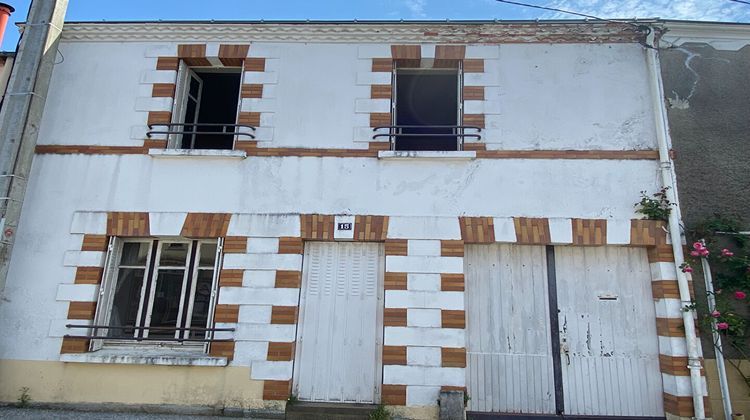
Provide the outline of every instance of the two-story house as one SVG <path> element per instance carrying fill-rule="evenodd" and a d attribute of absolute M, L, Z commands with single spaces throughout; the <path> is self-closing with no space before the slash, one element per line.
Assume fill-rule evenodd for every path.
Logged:
<path fill-rule="evenodd" d="M 14 402 L 23 386 L 35 402 L 65 404 L 173 405 L 283 412 L 285 401 L 384 404 L 392 414 L 410 418 L 436 418 L 441 391 L 464 391 L 470 414 L 684 418 L 702 415 L 704 388 L 692 315 L 681 303 L 689 300 L 687 276 L 678 269 L 682 259 L 676 213 L 669 223 L 641 219 L 634 206 L 643 190 L 650 194 L 673 183 L 655 42 L 659 34 L 648 22 L 192 22 L 66 23 L 59 48 L 65 59 L 55 66 L 0 314 L 0 400 Z"/>

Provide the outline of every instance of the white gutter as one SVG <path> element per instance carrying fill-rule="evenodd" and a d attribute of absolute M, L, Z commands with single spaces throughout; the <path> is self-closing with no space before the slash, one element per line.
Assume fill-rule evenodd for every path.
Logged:
<path fill-rule="evenodd" d="M 671 240 L 680 298 L 683 308 L 682 312 L 687 345 L 688 367 L 690 374 L 694 412 L 694 418 L 700 420 L 705 419 L 703 380 L 700 373 L 701 369 L 699 346 L 699 341 L 696 334 L 694 309 L 688 309 L 692 304 L 687 276 L 680 268 L 684 260 L 679 212 L 674 209 L 670 213 L 668 220 L 669 234 Z M 676 193 L 675 175 L 672 161 L 669 154 L 669 148 L 671 143 L 665 106 L 663 98 L 663 89 L 657 45 L 655 38 L 656 28 L 651 27 L 647 39 L 647 48 L 646 55 L 656 128 L 661 174 L 663 186 L 667 188 L 666 194 L 669 201 L 679 208 Z"/>

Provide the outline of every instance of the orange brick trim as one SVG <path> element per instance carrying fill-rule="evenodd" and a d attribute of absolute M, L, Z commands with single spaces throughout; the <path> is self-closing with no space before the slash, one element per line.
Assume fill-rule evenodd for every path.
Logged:
<path fill-rule="evenodd" d="M 484 59 L 464 59 L 463 62 L 463 69 L 464 73 L 484 73 Z"/>
<path fill-rule="evenodd" d="M 247 251 L 248 238 L 241 236 L 228 236 L 224 238 L 223 251 L 225 253 L 246 253 Z"/>
<path fill-rule="evenodd" d="M 391 113 L 370 113 L 370 127 L 387 126 L 391 125 Z"/>
<path fill-rule="evenodd" d="M 278 254 L 304 254 L 304 246 L 302 238 L 294 237 L 279 237 L 279 243 Z"/>
<path fill-rule="evenodd" d="M 373 99 L 391 99 L 392 93 L 392 87 L 389 83 L 389 85 L 371 85 L 371 93 L 370 97 Z"/>
<path fill-rule="evenodd" d="M 246 58 L 244 61 L 244 70 L 250 72 L 264 72 L 265 70 L 266 58 L 258 58 L 254 57 L 252 58 Z"/>
<path fill-rule="evenodd" d="M 171 111 L 148 111 L 147 124 L 152 125 L 167 124 L 171 122 Z"/>
<path fill-rule="evenodd" d="M 561 151 L 551 150 L 485 150 L 480 146 L 465 146 L 466 150 L 472 147 L 477 147 L 477 159 L 548 159 L 585 160 L 658 160 L 658 152 L 653 150 L 620 151 L 616 150 L 565 150 Z M 369 149 L 326 149 L 296 148 L 275 148 L 257 147 L 257 142 L 251 141 L 240 141 L 236 149 L 245 151 L 249 156 L 264 157 L 332 157 L 365 158 L 377 158 L 377 150 L 389 150 L 390 146 L 388 142 L 369 142 Z M 96 155 L 138 155 L 147 154 L 149 148 L 166 148 L 166 140 L 147 140 L 143 146 L 99 146 L 77 145 L 38 145 L 35 149 L 35 154 L 49 154 L 68 155 L 73 154 Z M 255 126 L 260 125 L 260 113 L 241 113 L 242 123 Z M 384 113 L 384 121 L 373 121 L 373 116 L 378 114 L 371 114 L 371 126 L 390 125 L 390 113 Z M 163 123 L 167 123 L 171 120 L 169 115 Z M 243 114 L 257 114 L 253 116 L 243 116 Z"/>
<path fill-rule="evenodd" d="M 130 237 L 145 237 L 150 236 L 149 214 L 145 212 L 109 212 L 107 216 L 107 235 L 111 236 Z"/>
<path fill-rule="evenodd" d="M 660 354 L 659 357 L 659 361 L 661 372 L 675 376 L 690 376 L 690 372 L 688 368 L 688 356 L 672 356 Z M 705 377 L 705 371 L 703 366 L 701 370 L 701 375 Z M 704 366 L 704 359 L 700 357 L 701 365 Z"/>
<path fill-rule="evenodd" d="M 227 232 L 231 216 L 229 213 L 188 213 L 182 228 L 181 235 L 185 237 L 194 238 L 214 238 L 225 237 Z"/>
<path fill-rule="evenodd" d="M 77 267 L 74 282 L 76 284 L 100 284 L 102 279 L 103 272 L 103 268 L 97 267 Z"/>
<path fill-rule="evenodd" d="M 465 291 L 465 281 L 464 274 L 441 274 L 441 291 Z"/>
<path fill-rule="evenodd" d="M 95 314 L 97 303 L 95 302 L 70 302 L 69 305 L 67 317 L 68 319 L 89 320 L 93 320 Z"/>
<path fill-rule="evenodd" d="M 217 304 L 214 317 L 215 322 L 230 323 L 237 323 L 239 320 L 239 312 L 240 308 L 239 305 L 229 304 Z"/>
<path fill-rule="evenodd" d="M 460 391 L 466 393 L 466 387 L 454 386 L 441 386 L 440 390 L 443 391 Z"/>
<path fill-rule="evenodd" d="M 421 45 L 391 45 L 391 53 L 392 59 L 397 60 L 421 60 Z"/>
<path fill-rule="evenodd" d="M 468 244 L 491 243 L 495 243 L 494 224 L 493 217 L 460 217 L 459 222 L 462 238 L 464 243 Z"/>
<path fill-rule="evenodd" d="M 407 326 L 407 309 L 403 308 L 384 308 L 383 317 L 384 315 L 384 326 L 393 327 L 403 327 Z"/>
<path fill-rule="evenodd" d="M 206 44 L 180 44 L 178 47 L 178 57 L 184 61 L 188 66 L 210 66 L 211 64 L 206 57 Z"/>
<path fill-rule="evenodd" d="M 406 256 L 408 252 L 408 240 L 404 239 L 389 239 L 385 241 L 385 256 Z"/>
<path fill-rule="evenodd" d="M 355 216 L 354 233 L 354 241 L 385 241 L 387 236 L 389 221 L 389 216 L 359 216 Z"/>
<path fill-rule="evenodd" d="M 406 385 L 397 385 L 383 384 L 382 389 L 381 402 L 386 405 L 406 405 Z"/>
<path fill-rule="evenodd" d="M 631 238 L 630 245 L 635 246 L 656 246 L 666 244 L 666 224 L 664 221 L 650 220 L 631 220 Z"/>
<path fill-rule="evenodd" d="M 648 261 L 651 263 L 658 262 L 674 262 L 674 256 L 672 246 L 665 243 L 656 246 L 647 248 Z"/>
<path fill-rule="evenodd" d="M 244 270 L 240 269 L 221 269 L 220 273 L 219 282 L 219 287 L 242 287 L 243 278 Z"/>
<path fill-rule="evenodd" d="M 451 367 L 466 368 L 466 348 L 441 348 L 441 367 Z"/>
<path fill-rule="evenodd" d="M 481 128 L 485 128 L 485 114 L 463 114 L 463 124 L 470 126 L 477 126 Z"/>
<path fill-rule="evenodd" d="M 241 88 L 241 98 L 263 98 L 263 84 L 244 84 Z"/>
<path fill-rule="evenodd" d="M 680 299 L 679 288 L 677 280 L 655 280 L 651 282 L 652 286 L 652 294 L 654 299 Z M 693 293 L 693 285 L 691 280 L 688 283 L 691 294 L 692 297 Z"/>
<path fill-rule="evenodd" d="M 275 288 L 301 288 L 301 271 L 293 271 L 277 270 L 275 277 Z"/>
<path fill-rule="evenodd" d="M 286 400 L 289 398 L 291 387 L 291 381 L 289 380 L 284 381 L 270 380 L 265 380 L 263 387 L 263 400 Z"/>
<path fill-rule="evenodd" d="M 267 353 L 267 361 L 290 361 L 294 359 L 295 342 L 269 342 Z"/>
<path fill-rule="evenodd" d="M 572 221 L 572 235 L 573 245 L 594 245 L 599 246 L 607 244 L 607 223 L 606 219 L 578 219 L 574 218 Z"/>
<path fill-rule="evenodd" d="M 298 306 L 273 306 L 272 309 L 271 320 L 271 324 L 296 324 L 297 320 L 298 312 Z"/>
<path fill-rule="evenodd" d="M 486 150 L 486 144 L 473 142 L 465 142 L 463 146 L 463 150 L 466 151 L 477 151 L 477 152 Z"/>
<path fill-rule="evenodd" d="M 210 346 L 209 355 L 213 357 L 226 357 L 230 362 L 233 358 L 235 349 L 235 341 L 229 341 L 221 342 L 213 342 Z"/>
<path fill-rule="evenodd" d="M 158 57 L 156 67 L 157 70 L 161 70 L 178 71 L 179 69 L 179 64 L 180 60 L 179 57 Z"/>
<path fill-rule="evenodd" d="M 371 72 L 391 72 L 393 68 L 393 60 L 390 58 L 373 58 L 372 63 Z"/>
<path fill-rule="evenodd" d="M 384 275 L 384 290 L 407 290 L 408 277 L 407 273 L 387 272 Z"/>
<path fill-rule="evenodd" d="M 657 335 L 667 337 L 685 337 L 685 331 L 684 324 L 682 318 L 658 318 L 657 316 L 656 321 Z"/>
<path fill-rule="evenodd" d="M 441 240 L 441 256 L 446 257 L 464 257 L 464 242 L 461 240 Z"/>
<path fill-rule="evenodd" d="M 407 346 L 383 346 L 383 358 L 382 356 L 383 365 L 407 365 Z"/>
<path fill-rule="evenodd" d="M 102 252 L 107 251 L 109 239 L 106 235 L 100 235 L 86 234 L 83 238 L 81 249 L 83 251 L 100 251 Z"/>
<path fill-rule="evenodd" d="M 221 44 L 219 47 L 219 52 L 218 57 L 224 66 L 237 67 L 241 67 L 244 61 L 247 57 L 250 45 L 246 44 L 239 45 Z"/>
<path fill-rule="evenodd" d="M 242 124 L 247 125 L 254 127 L 260 126 L 260 120 L 261 116 L 260 112 L 240 112 L 238 118 L 238 124 Z"/>
<path fill-rule="evenodd" d="M 441 310 L 441 328 L 451 328 L 464 329 L 466 324 L 465 315 L 465 310 Z"/>
<path fill-rule="evenodd" d="M 63 337 L 62 341 L 60 353 L 62 354 L 79 353 L 85 353 L 89 351 L 90 340 L 81 338 Z"/>
<path fill-rule="evenodd" d="M 666 393 L 663 394 L 664 402 L 664 408 L 665 412 L 676 416 L 685 417 L 692 417 L 694 414 L 692 396 L 679 397 Z M 711 417 L 710 402 L 709 397 L 704 397 L 704 405 L 707 417 Z"/>
<path fill-rule="evenodd" d="M 435 48 L 435 60 L 463 60 L 465 57 L 466 49 L 466 45 L 437 45 Z"/>
<path fill-rule="evenodd" d="M 463 100 L 485 100 L 485 87 L 481 86 L 463 86 Z"/>
<path fill-rule="evenodd" d="M 335 220 L 335 216 L 331 215 L 324 215 L 313 214 L 309 215 L 300 215 L 301 235 L 303 239 L 318 240 L 333 240 L 335 231 L 334 226 Z"/>
<path fill-rule="evenodd" d="M 514 223 L 516 235 L 517 243 L 521 244 L 536 245 L 545 245 L 550 243 L 550 235 L 548 219 L 544 218 L 529 218 L 521 217 L 519 218 L 514 218 Z"/>
<path fill-rule="evenodd" d="M 175 90 L 176 88 L 174 83 L 154 83 L 152 89 L 152 97 L 165 97 L 174 98 L 175 94 Z"/>

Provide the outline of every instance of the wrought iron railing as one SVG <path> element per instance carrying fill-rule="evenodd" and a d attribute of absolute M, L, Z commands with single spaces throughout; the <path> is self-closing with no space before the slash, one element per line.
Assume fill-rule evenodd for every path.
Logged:
<path fill-rule="evenodd" d="M 175 333 L 179 331 L 210 333 L 219 332 L 234 332 L 236 328 L 212 328 L 190 327 L 186 328 L 182 327 L 154 327 L 120 326 L 88 325 L 69 324 L 65 324 L 66 328 L 77 329 L 90 329 L 94 332 L 90 335 L 75 335 L 67 334 L 63 336 L 69 338 L 92 339 L 117 340 L 142 341 L 177 342 L 223 342 L 234 341 L 230 339 L 202 338 L 147 337 L 131 336 L 113 336 L 115 337 L 97 335 L 98 330 L 126 330 L 171 332 Z"/>
<path fill-rule="evenodd" d="M 378 126 L 373 128 L 373 139 L 384 138 L 388 138 L 391 144 L 391 150 L 398 150 L 397 143 L 399 139 L 412 139 L 417 140 L 421 139 L 442 138 L 456 138 L 456 150 L 462 150 L 463 146 L 464 140 L 468 138 L 477 140 L 481 140 L 481 127 L 468 125 L 393 125 L 391 126 Z M 387 132 L 382 131 L 387 130 Z"/>
<path fill-rule="evenodd" d="M 239 127 L 247 129 L 255 133 L 256 127 L 244 124 L 203 123 L 158 123 L 148 125 L 149 130 L 146 134 L 149 139 L 154 135 L 194 135 L 198 136 L 203 135 L 245 136 L 251 139 L 256 139 L 253 133 L 238 131 Z M 201 128 L 221 127 L 221 131 L 212 131 Z M 160 129 L 160 127 L 166 127 L 166 129 Z M 227 130 L 232 127 L 231 131 Z"/>

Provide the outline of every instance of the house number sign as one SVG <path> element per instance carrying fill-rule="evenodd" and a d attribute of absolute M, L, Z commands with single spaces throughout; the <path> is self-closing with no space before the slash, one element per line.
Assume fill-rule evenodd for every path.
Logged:
<path fill-rule="evenodd" d="M 352 230 L 352 223 L 338 223 L 338 227 L 337 230 L 345 231 L 349 231 Z"/>

